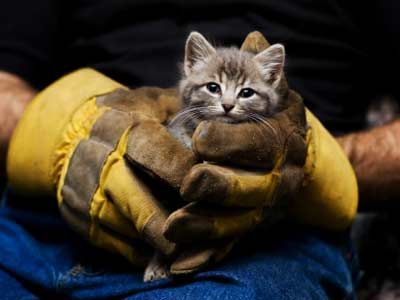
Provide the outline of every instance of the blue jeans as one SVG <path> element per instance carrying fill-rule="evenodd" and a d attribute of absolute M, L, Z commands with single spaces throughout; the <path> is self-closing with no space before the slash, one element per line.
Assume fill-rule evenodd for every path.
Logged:
<path fill-rule="evenodd" d="M 142 270 L 136 270 L 119 257 L 93 247 L 70 231 L 58 214 L 54 199 L 36 199 L 22 200 L 5 193 L 0 213 L 0 299 L 175 299 L 297 299 L 355 299 L 353 281 L 356 270 L 354 262 L 355 258 L 350 249 L 347 234 L 333 236 L 304 227 L 289 225 L 270 232 L 255 232 L 240 243 L 229 257 L 217 266 L 188 278 L 176 281 L 168 279 L 150 283 L 142 283 Z"/>

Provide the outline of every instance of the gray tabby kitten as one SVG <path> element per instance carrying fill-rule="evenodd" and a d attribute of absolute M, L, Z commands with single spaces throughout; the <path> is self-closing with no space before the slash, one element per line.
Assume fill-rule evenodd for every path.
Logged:
<path fill-rule="evenodd" d="M 264 123 L 268 127 L 267 117 L 273 115 L 280 105 L 280 97 L 277 91 L 283 72 L 285 57 L 285 50 L 283 45 L 277 44 L 271 46 L 257 55 L 248 52 L 242 51 L 235 47 L 227 48 L 214 48 L 199 32 L 192 32 L 186 41 L 185 56 L 183 68 L 183 77 L 180 82 L 179 88 L 184 107 L 182 111 L 171 121 L 168 127 L 171 133 L 190 149 L 192 134 L 199 123 L 204 120 L 214 120 L 229 123 L 252 122 Z"/>
<path fill-rule="evenodd" d="M 189 148 L 191 148 L 191 137 L 198 124 L 204 120 L 213 120 L 230 123 L 255 122 L 269 126 L 266 118 L 274 113 L 279 108 L 280 100 L 277 90 L 282 77 L 285 57 L 285 51 L 282 45 L 276 44 L 256 55 L 242 51 L 235 47 L 227 48 L 214 48 L 200 33 L 192 32 L 186 42 L 185 55 L 183 69 L 183 75 L 179 88 L 184 107 L 168 125 L 169 131 L 180 141 Z M 168 277 L 168 267 L 164 258 L 157 253 L 150 262 L 145 271 L 144 281 L 151 281 Z"/>

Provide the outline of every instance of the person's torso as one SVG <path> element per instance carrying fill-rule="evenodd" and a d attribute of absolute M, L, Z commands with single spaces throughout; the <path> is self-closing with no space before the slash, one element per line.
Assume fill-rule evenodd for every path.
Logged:
<path fill-rule="evenodd" d="M 287 63 L 285 69 L 290 86 L 302 95 L 306 104 L 323 122 L 329 129 L 339 132 L 363 128 L 367 104 L 365 92 L 369 77 L 365 72 L 366 51 L 363 37 L 352 15 L 334 1 L 291 0 L 239 1 L 216 0 L 212 1 L 183 1 L 81 0 L 67 5 L 64 26 L 68 43 L 63 54 L 61 71 L 65 72 L 84 66 L 91 66 L 119 81 L 133 87 L 148 85 L 167 87 L 175 85 L 178 81 L 180 76 L 179 64 L 183 58 L 185 40 L 189 33 L 194 30 L 201 32 L 217 45 L 229 46 L 234 45 L 239 46 L 248 33 L 255 30 L 261 31 L 271 43 L 284 43 L 287 53 Z"/>

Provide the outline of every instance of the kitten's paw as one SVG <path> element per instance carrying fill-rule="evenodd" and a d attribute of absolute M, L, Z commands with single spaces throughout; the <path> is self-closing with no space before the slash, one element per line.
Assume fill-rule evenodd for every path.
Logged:
<path fill-rule="evenodd" d="M 144 273 L 143 280 L 145 282 L 149 282 L 162 279 L 167 278 L 170 276 L 169 270 L 169 266 L 164 259 L 162 259 L 159 255 L 155 255 L 149 263 L 146 268 Z"/>

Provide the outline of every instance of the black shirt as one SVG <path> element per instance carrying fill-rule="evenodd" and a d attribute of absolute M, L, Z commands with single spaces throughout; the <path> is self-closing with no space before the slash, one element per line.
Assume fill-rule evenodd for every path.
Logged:
<path fill-rule="evenodd" d="M 287 53 L 286 73 L 290 86 L 303 96 L 306 104 L 331 131 L 344 132 L 364 128 L 365 112 L 370 99 L 382 92 L 396 94 L 396 76 L 392 76 L 391 71 L 399 68 L 399 49 L 396 43 L 400 32 L 400 22 L 396 19 L 400 3 L 395 0 L 374 1 L 376 4 L 350 4 L 354 1 L 338 0 L 212 0 L 187 1 L 183 0 L 56 0 L 14 0 L 3 3 L 0 12 L 0 69 L 16 73 L 33 84 L 36 88 L 41 88 L 65 73 L 84 66 L 90 66 L 127 85 L 134 87 L 148 85 L 167 87 L 176 84 L 179 77 L 178 62 L 182 61 L 185 40 L 190 31 L 197 30 L 219 45 L 240 45 L 248 32 L 256 30 L 261 31 L 271 43 L 281 42 L 285 45 Z"/>

